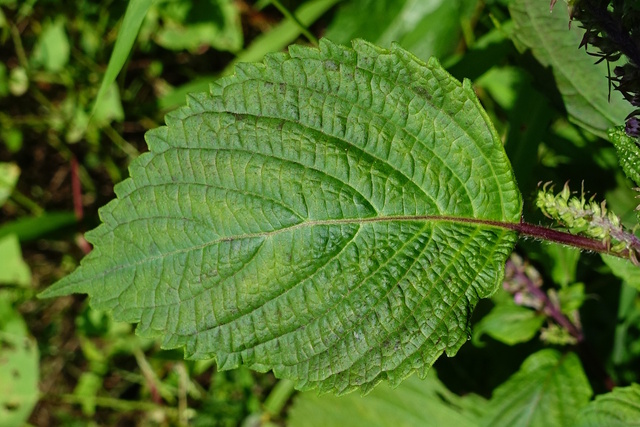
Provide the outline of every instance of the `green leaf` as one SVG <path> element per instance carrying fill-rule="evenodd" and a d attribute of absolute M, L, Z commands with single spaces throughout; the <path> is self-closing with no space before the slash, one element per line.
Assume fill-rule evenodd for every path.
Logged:
<path fill-rule="evenodd" d="M 2 384 L 2 392 L 0 392 L 0 425 L 8 427 L 21 426 L 26 422 L 38 399 L 39 355 L 36 343 L 27 336 L 27 329 L 20 315 L 2 298 L 0 302 L 0 384 Z"/>
<path fill-rule="evenodd" d="M 575 311 L 579 309 L 585 301 L 586 297 L 584 290 L 584 283 L 577 283 L 572 285 L 564 287 L 558 291 L 558 299 L 563 313 L 570 316 Z"/>
<path fill-rule="evenodd" d="M 544 322 L 545 316 L 530 309 L 512 304 L 499 304 L 475 326 L 473 340 L 478 342 L 482 334 L 487 334 L 493 338 L 508 345 L 514 345 L 522 342 L 526 342 L 533 338 Z"/>
<path fill-rule="evenodd" d="M 299 37 L 302 29 L 292 19 L 285 19 L 265 33 L 261 34 L 254 39 L 251 44 L 239 53 L 234 60 L 229 63 L 221 73 L 221 75 L 227 75 L 232 73 L 236 64 L 242 62 L 261 61 L 267 53 L 280 51 Z M 189 93 L 208 90 L 211 82 L 215 77 L 201 76 L 185 84 L 174 89 L 158 99 L 159 108 L 167 110 L 181 106 Z M 304 3 L 293 13 L 303 25 L 308 27 L 341 0 L 309 0 Z"/>
<path fill-rule="evenodd" d="M 617 277 L 621 279 L 625 284 L 640 290 L 640 268 L 629 261 L 629 260 L 602 254 L 601 257 L 606 264 L 611 268 L 611 272 Z"/>
<path fill-rule="evenodd" d="M 338 10 L 325 36 L 338 43 L 347 43 L 354 38 L 362 38 L 387 48 L 395 41 L 419 57 L 424 59 L 434 56 L 443 59 L 452 53 L 459 44 L 461 37 L 461 21 L 470 19 L 478 2 L 474 0 L 435 0 L 431 1 L 411 0 L 354 0 L 347 2 Z"/>
<path fill-rule="evenodd" d="M 235 59 L 220 73 L 223 75 L 231 74 L 236 63 L 258 61 L 262 60 L 267 53 L 280 51 L 293 42 L 301 35 L 301 27 L 293 20 L 289 19 L 285 19 L 275 27 L 255 38 L 249 46 L 239 53 Z M 294 13 L 298 20 L 303 26 L 308 27 L 317 20 L 341 0 L 310 0 L 303 3 Z"/>
<path fill-rule="evenodd" d="M 8 284 L 28 287 L 31 283 L 31 273 L 29 268 L 23 259 L 20 246 L 18 239 L 15 235 L 11 234 L 0 238 L 0 284 Z"/>
<path fill-rule="evenodd" d="M 570 247 L 554 244 L 541 246 L 543 251 L 550 259 L 551 263 L 549 270 L 554 282 L 564 289 L 576 280 L 576 272 L 581 253 L 578 249 Z"/>
<path fill-rule="evenodd" d="M 502 426 L 515 427 L 525 426 L 530 427 L 563 427 L 571 424 L 581 408 L 587 405 L 592 394 L 591 388 L 577 356 L 573 352 L 563 355 L 555 350 L 545 349 L 530 356 L 524 361 L 519 371 L 496 389 L 488 405 L 486 414 L 480 425 L 485 426 L 498 427 Z"/>
<path fill-rule="evenodd" d="M 16 165 L 12 163 L 0 163 L 0 206 L 4 205 L 7 200 L 11 195 L 14 189 L 19 177 L 20 173 L 20 168 Z"/>
<path fill-rule="evenodd" d="M 572 426 L 577 427 L 627 427 L 636 425 L 640 425 L 640 384 L 632 384 L 631 386 L 614 388 L 611 392 L 599 396 L 579 413 L 577 420 Z"/>
<path fill-rule="evenodd" d="M 385 378 L 396 384 L 417 370 L 423 376 L 443 351 L 452 356 L 469 337 L 469 316 L 479 298 L 490 296 L 501 284 L 505 260 L 512 249 L 517 235 L 507 227 L 519 222 L 522 201 L 501 143 L 468 82 L 458 83 L 433 59 L 426 64 L 397 46 L 388 51 L 358 40 L 352 50 L 324 40 L 319 49 L 291 46 L 288 53 L 269 55 L 263 64 L 239 64 L 235 75 L 215 82 L 210 93 L 191 95 L 188 106 L 167 115 L 167 126 L 147 133 L 150 151 L 131 164 L 131 178 L 115 187 L 118 198 L 100 211 L 104 224 L 86 236 L 95 247 L 79 269 L 41 294 L 46 298 L 78 292 L 91 294 L 93 307 L 110 310 L 118 321 L 139 322 L 138 334 L 162 338 L 164 348 L 185 347 L 185 356 L 196 359 L 215 357 L 222 370 L 244 365 L 294 380 L 298 387 L 346 392 L 359 387 L 366 391 Z"/>
<path fill-rule="evenodd" d="M 116 79 L 127 59 L 137 37 L 140 27 L 153 0 L 130 0 L 126 10 L 120 30 L 104 76 L 95 101 L 92 114 L 93 115 L 101 104 L 109 89 Z"/>
<path fill-rule="evenodd" d="M 22 242 L 31 241 L 39 238 L 49 233 L 77 223 L 77 218 L 73 212 L 54 212 L 49 211 L 37 216 L 30 217 L 24 216 L 11 222 L 4 224 L 0 227 L 0 238 L 13 234 Z"/>
<path fill-rule="evenodd" d="M 161 3 L 157 6 L 162 25 L 155 35 L 154 40 L 161 46 L 168 49 L 177 50 L 187 49 L 193 52 L 205 46 L 210 46 L 219 50 L 237 51 L 241 49 L 243 44 L 242 28 L 238 9 L 232 0 L 209 0 L 195 2 L 191 0 L 174 1 Z"/>
<path fill-rule="evenodd" d="M 289 412 L 288 425 L 292 427 L 340 427 L 344 426 L 357 427 L 412 427 L 416 426 L 431 427 L 441 426 L 474 427 L 478 425 L 477 415 L 468 408 L 470 403 L 480 408 L 486 405 L 486 401 L 479 396 L 466 396 L 462 398 L 449 391 L 435 376 L 435 372 L 431 371 L 425 380 L 412 376 L 395 389 L 385 384 L 378 387 L 368 395 L 364 397 L 355 394 L 339 397 L 331 395 L 318 396 L 315 392 L 301 393 L 295 400 Z"/>
<path fill-rule="evenodd" d="M 515 25 L 513 34 L 517 41 L 530 48 L 538 61 L 544 66 L 551 67 L 558 87 L 569 115 L 580 126 L 605 138 L 609 128 L 622 124 L 632 107 L 617 93 L 611 95 L 611 101 L 609 102 L 609 85 L 606 77 L 608 73 L 606 63 L 594 64 L 595 58 L 578 49 L 584 32 L 575 26 L 570 30 L 567 8 L 561 7 L 556 8 L 550 14 L 548 5 L 530 0 L 515 0 L 508 5 Z"/>
<path fill-rule="evenodd" d="M 44 24 L 31 58 L 36 65 L 40 65 L 46 70 L 52 72 L 59 72 L 67 65 L 70 55 L 70 44 L 65 29 L 66 22 L 64 16 L 58 16 L 53 22 L 49 21 Z"/>

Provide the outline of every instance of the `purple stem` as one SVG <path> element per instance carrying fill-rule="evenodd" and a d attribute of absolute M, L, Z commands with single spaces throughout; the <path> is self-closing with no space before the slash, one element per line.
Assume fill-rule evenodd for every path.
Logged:
<path fill-rule="evenodd" d="M 558 306 L 552 302 L 546 293 L 534 284 L 532 280 L 521 271 L 513 265 L 512 261 L 508 260 L 507 263 L 511 263 L 514 268 L 515 273 L 520 277 L 521 281 L 525 284 L 527 291 L 537 299 L 543 303 L 543 311 L 555 321 L 559 325 L 565 329 L 576 339 L 578 343 L 582 342 L 584 338 L 582 331 L 577 327 L 563 314 Z"/>

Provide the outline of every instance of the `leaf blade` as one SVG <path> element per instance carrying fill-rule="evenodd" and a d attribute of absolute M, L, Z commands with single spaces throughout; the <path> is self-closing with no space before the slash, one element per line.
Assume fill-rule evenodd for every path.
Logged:
<path fill-rule="evenodd" d="M 515 24 L 513 36 L 516 40 L 527 46 L 542 65 L 551 67 L 569 116 L 582 127 L 606 139 L 608 129 L 622 124 L 631 107 L 617 94 L 612 94 L 610 102 L 606 77 L 608 73 L 606 63 L 594 64 L 595 58 L 577 50 L 581 42 L 582 32 L 575 28 L 569 29 L 569 21 L 567 8 L 555 8 L 552 13 L 542 5 L 524 0 L 516 0 L 508 6 Z"/>
<path fill-rule="evenodd" d="M 610 392 L 596 397 L 596 399 L 580 411 L 578 418 L 573 426 L 578 427 L 600 426 L 605 425 L 612 427 L 619 427 L 637 425 L 640 418 L 640 385 L 634 383 L 630 386 L 626 387 L 616 387 Z"/>
<path fill-rule="evenodd" d="M 258 371 L 272 369 L 279 376 L 293 379 L 298 387 L 347 392 L 359 387 L 366 392 L 384 378 L 396 384 L 416 370 L 423 375 L 442 352 L 452 355 L 467 340 L 469 313 L 479 298 L 488 296 L 499 286 L 504 262 L 515 242 L 515 232 L 492 225 L 492 221 L 518 222 L 521 210 L 521 199 L 499 139 L 467 82 L 459 84 L 433 60 L 427 65 L 397 46 L 388 51 L 358 40 L 351 50 L 322 40 L 319 50 L 292 46 L 289 53 L 268 56 L 264 65 L 245 64 L 236 68 L 236 75 L 217 81 L 209 94 L 191 95 L 189 106 L 167 115 L 167 126 L 146 134 L 151 151 L 132 163 L 131 178 L 115 187 L 118 198 L 100 211 L 104 224 L 86 236 L 96 246 L 80 269 L 43 293 L 44 297 L 79 292 L 91 293 L 93 307 L 112 310 L 116 319 L 139 323 L 138 334 L 163 337 L 163 347 L 184 347 L 188 358 L 216 358 L 222 370 L 245 364 Z"/>

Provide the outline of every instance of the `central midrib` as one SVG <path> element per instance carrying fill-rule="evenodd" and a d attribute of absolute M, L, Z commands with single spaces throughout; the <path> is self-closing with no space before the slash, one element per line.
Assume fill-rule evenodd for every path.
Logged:
<path fill-rule="evenodd" d="M 354 224 L 359 225 L 371 223 L 398 222 L 447 222 L 452 223 L 480 225 L 488 227 L 506 229 L 518 232 L 520 223 L 464 217 L 436 215 L 420 215 L 408 216 L 384 216 L 361 218 L 352 218 L 317 220 L 310 220 L 271 231 L 262 232 L 223 237 L 218 240 L 219 242 L 258 237 L 269 237 L 278 234 L 291 231 L 302 228 L 317 226 L 346 225 Z"/>

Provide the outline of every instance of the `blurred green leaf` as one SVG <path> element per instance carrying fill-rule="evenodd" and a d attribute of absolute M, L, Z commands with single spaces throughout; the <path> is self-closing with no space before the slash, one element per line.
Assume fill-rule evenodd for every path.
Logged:
<path fill-rule="evenodd" d="M 9 93 L 9 78 L 6 65 L 4 63 L 0 63 L 0 98 L 8 95 Z"/>
<path fill-rule="evenodd" d="M 640 290 L 640 267 L 634 264 L 628 260 L 603 254 L 601 256 L 603 260 L 611 269 L 612 273 L 626 284 L 639 290 Z"/>
<path fill-rule="evenodd" d="M 285 19 L 269 31 L 256 37 L 249 46 L 239 53 L 235 60 L 231 61 L 221 73 L 223 75 L 232 73 L 236 64 L 240 62 L 260 61 L 267 53 L 280 51 L 296 39 L 301 34 L 299 26 L 291 20 Z M 208 91 L 211 84 L 218 76 L 201 76 L 181 86 L 175 88 L 163 96 L 159 98 L 158 102 L 161 109 L 170 110 L 184 104 L 187 94 Z M 295 15 L 303 25 L 308 26 L 312 24 L 332 7 L 342 0 L 311 0 L 306 2 L 296 10 Z"/>
<path fill-rule="evenodd" d="M 612 392 L 597 396 L 594 401 L 580 411 L 576 422 L 570 425 L 574 427 L 627 427 L 640 425 L 640 384 L 632 384 L 631 386 L 614 388 Z"/>
<path fill-rule="evenodd" d="M 34 341 L 27 336 L 27 330 L 21 317 L 6 301 L 0 299 L 0 382 L 1 386 L 0 397 L 0 425 L 4 427 L 18 427 L 22 426 L 31 413 L 38 399 L 39 356 L 37 346 Z"/>
<path fill-rule="evenodd" d="M 503 22 L 499 28 L 495 28 L 490 31 L 477 40 L 463 55 L 453 56 L 445 65 L 449 72 L 455 77 L 459 79 L 467 78 L 474 81 L 488 71 L 498 70 L 495 65 L 502 63 L 510 53 L 515 51 L 514 47 L 509 35 L 513 25 L 512 21 Z"/>
<path fill-rule="evenodd" d="M 579 410 L 588 404 L 592 391 L 579 359 L 574 353 L 562 354 L 555 350 L 545 349 L 531 355 L 523 363 L 521 369 L 495 390 L 487 406 L 487 412 L 479 425 L 491 427 L 565 427 L 573 422 Z"/>
<path fill-rule="evenodd" d="M 23 95 L 28 90 L 29 84 L 29 79 L 26 71 L 22 66 L 18 66 L 11 69 L 9 73 L 9 90 L 11 94 L 17 97 Z"/>
<path fill-rule="evenodd" d="M 557 293 L 562 313 L 570 315 L 581 307 L 585 300 L 584 283 L 577 283 L 575 284 L 566 286 L 561 289 Z"/>
<path fill-rule="evenodd" d="M 267 53 L 277 52 L 282 50 L 297 39 L 301 34 L 301 29 L 297 23 L 289 19 L 285 19 L 275 27 L 255 38 L 251 44 L 237 55 L 235 59 L 229 63 L 221 73 L 221 75 L 231 74 L 234 70 L 236 64 L 243 62 L 253 62 L 262 60 Z M 309 0 L 304 3 L 295 11 L 295 15 L 303 26 L 308 27 L 317 20 L 336 4 L 343 0 Z"/>
<path fill-rule="evenodd" d="M 68 37 L 65 30 L 66 22 L 65 16 L 59 15 L 54 20 L 45 22 L 42 32 L 34 49 L 31 59 L 34 65 L 43 67 L 46 70 L 52 72 L 59 72 L 66 66 L 69 60 L 70 52 L 70 46 Z"/>
<path fill-rule="evenodd" d="M 9 152 L 14 153 L 18 151 L 22 148 L 23 139 L 23 135 L 22 131 L 18 128 L 12 127 L 6 127 L 0 130 L 0 141 L 2 141 Z"/>
<path fill-rule="evenodd" d="M 461 20 L 469 19 L 477 4 L 477 0 L 352 0 L 344 4 L 337 12 L 325 35 L 329 39 L 340 44 L 349 44 L 350 40 L 357 38 L 363 38 L 384 47 L 390 47 L 392 42 L 396 42 L 422 59 L 427 60 L 431 55 L 443 59 L 452 53 L 461 40 Z"/>
<path fill-rule="evenodd" d="M 40 216 L 30 217 L 22 217 L 14 221 L 0 226 L 0 238 L 13 234 L 22 242 L 34 240 L 51 232 L 76 223 L 77 221 L 74 212 L 46 212 Z"/>
<path fill-rule="evenodd" d="M 100 106 L 125 63 L 131 51 L 137 36 L 140 27 L 153 0 L 130 0 L 123 19 L 116 42 L 94 104 L 92 115 L 97 112 L 97 110 Z"/>
<path fill-rule="evenodd" d="M 185 49 L 194 52 L 206 45 L 219 50 L 237 51 L 241 49 L 243 44 L 243 36 L 239 13 L 237 8 L 232 0 L 202 0 L 198 1 L 186 0 L 163 1 L 157 5 L 158 11 L 158 17 L 162 23 L 155 35 L 154 40 L 161 46 L 168 49 L 177 50 Z"/>
<path fill-rule="evenodd" d="M 184 104 L 188 94 L 208 91 L 211 84 L 218 76 L 213 75 L 201 76 L 181 86 L 174 88 L 158 99 L 158 106 L 163 110 L 169 110 L 175 108 Z"/>
<path fill-rule="evenodd" d="M 114 81 L 103 94 L 101 102 L 94 107 L 93 114 L 93 121 L 98 126 L 103 126 L 108 124 L 112 121 L 122 121 L 124 118 L 124 111 L 122 105 L 118 88 Z M 81 126 L 83 122 L 81 118 L 77 124 Z"/>
<path fill-rule="evenodd" d="M 520 190 L 525 194 L 535 189 L 537 181 L 533 172 L 538 162 L 538 148 L 548 128 L 554 113 L 547 99 L 533 87 L 530 76 L 521 68 L 513 67 L 493 68 L 477 80 L 477 85 L 485 88 L 493 98 L 507 113 L 508 132 L 505 144 L 505 149 L 514 169 Z"/>
<path fill-rule="evenodd" d="M 543 245 L 542 249 L 546 255 L 548 255 L 551 261 L 550 270 L 551 276 L 554 282 L 563 288 L 574 282 L 576 278 L 577 265 L 581 255 L 581 251 L 575 248 L 555 244 L 551 245 Z"/>
<path fill-rule="evenodd" d="M 83 414 L 87 416 L 91 417 L 95 414 L 96 406 L 96 396 L 101 389 L 103 384 L 103 380 L 102 377 L 90 371 L 82 373 L 74 390 L 73 394 L 78 397 L 78 401 L 80 402 Z"/>
<path fill-rule="evenodd" d="M 0 163 L 0 207 L 5 203 L 10 196 L 14 189 L 20 174 L 20 170 L 18 166 L 13 163 Z"/>
<path fill-rule="evenodd" d="M 483 317 L 474 328 L 473 339 L 475 345 L 480 344 L 480 338 L 484 333 L 495 339 L 508 345 L 515 345 L 515 344 L 528 341 L 534 337 L 544 322 L 545 316 L 531 309 L 519 306 L 512 303 L 508 303 L 495 306 L 490 313 Z"/>
<path fill-rule="evenodd" d="M 18 239 L 15 235 L 11 234 L 0 238 L 0 284 L 15 285 L 26 287 L 31 284 L 31 273 L 29 267 L 23 260 L 20 245 Z"/>
<path fill-rule="evenodd" d="M 478 396 L 474 396 L 474 400 L 461 397 L 449 391 L 437 378 L 433 369 L 423 381 L 414 375 L 407 379 L 395 389 L 386 384 L 381 384 L 365 397 L 355 394 L 339 397 L 331 395 L 320 396 L 313 392 L 302 393 L 297 396 L 289 412 L 289 427 L 383 427 L 392 426 L 396 427 L 433 426 L 477 427 L 478 423 L 476 412 L 468 409 L 470 405 L 481 409 L 487 402 Z"/>
<path fill-rule="evenodd" d="M 574 121 L 584 128 L 605 138 L 608 129 L 623 123 L 631 108 L 619 93 L 612 94 L 610 103 L 608 97 L 607 65 L 605 62 L 595 65 L 595 60 L 585 52 L 578 49 L 584 32 L 575 26 L 570 30 L 568 26 L 569 20 L 567 7 L 557 7 L 550 14 L 549 7 L 542 2 L 526 0 L 514 0 L 509 7 L 515 26 L 513 35 L 517 41 L 530 48 L 537 59 L 542 65 L 551 67 L 559 90 L 562 95 L 567 112 Z"/>

